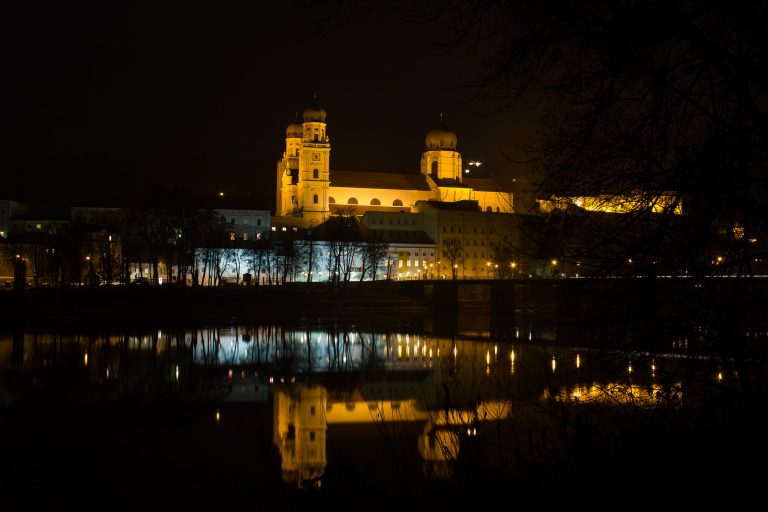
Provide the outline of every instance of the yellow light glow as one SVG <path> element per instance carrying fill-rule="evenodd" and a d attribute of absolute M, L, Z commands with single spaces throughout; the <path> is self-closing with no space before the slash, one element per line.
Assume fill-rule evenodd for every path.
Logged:
<path fill-rule="evenodd" d="M 552 259 L 551 262 L 552 267 L 557 266 L 558 262 L 556 259 Z"/>
<path fill-rule="evenodd" d="M 490 351 L 488 350 L 486 354 L 486 363 L 489 364 L 490 362 Z"/>
<path fill-rule="evenodd" d="M 553 356 L 551 363 L 552 371 L 554 373 L 556 369 L 556 358 Z"/>
<path fill-rule="evenodd" d="M 494 345 L 494 355 L 496 356 L 498 352 L 498 348 L 497 345 Z"/>
<path fill-rule="evenodd" d="M 578 353 L 576 356 L 576 368 L 580 368 L 580 356 Z"/>
<path fill-rule="evenodd" d="M 88 354 L 87 351 L 84 355 L 84 366 L 88 366 Z"/>
<path fill-rule="evenodd" d="M 723 378 L 722 372 L 718 372 L 717 378 L 719 379 L 717 380 L 721 382 Z"/>
<path fill-rule="evenodd" d="M 628 373 L 632 373 L 633 369 L 632 371 L 632 366 L 631 361 L 628 365 Z"/>
<path fill-rule="evenodd" d="M 458 356 L 457 355 L 457 348 L 458 347 L 454 346 L 453 353 L 454 357 Z"/>
<path fill-rule="evenodd" d="M 215 414 L 216 423 L 218 424 L 220 422 L 221 416 L 220 412 L 218 409 Z"/>
<path fill-rule="evenodd" d="M 511 350 L 510 355 L 510 359 L 513 363 L 515 360 L 515 354 L 514 350 Z"/>

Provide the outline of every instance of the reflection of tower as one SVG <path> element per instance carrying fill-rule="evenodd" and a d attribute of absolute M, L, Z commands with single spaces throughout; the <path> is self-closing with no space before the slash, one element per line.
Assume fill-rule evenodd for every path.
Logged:
<path fill-rule="evenodd" d="M 300 486 L 319 486 L 326 464 L 326 454 L 325 450 L 327 426 L 325 414 L 325 403 L 327 399 L 327 392 L 325 387 L 297 385 L 293 388 L 277 390 L 274 395 L 274 442 L 281 454 L 283 479 L 287 482 L 295 482 Z"/>

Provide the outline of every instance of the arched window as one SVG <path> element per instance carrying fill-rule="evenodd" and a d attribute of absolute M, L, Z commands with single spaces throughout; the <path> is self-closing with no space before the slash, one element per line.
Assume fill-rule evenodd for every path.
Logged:
<path fill-rule="evenodd" d="M 314 204 L 318 204 L 318 196 L 316 193 L 313 197 L 313 202 Z"/>
<path fill-rule="evenodd" d="M 493 208 L 489 206 L 486 208 L 486 212 L 490 212 L 494 211 L 491 209 Z"/>
<path fill-rule="evenodd" d="M 370 205 L 380 205 L 381 203 L 379 199 L 375 198 L 370 201 Z"/>
<path fill-rule="evenodd" d="M 499 213 L 500 211 L 499 207 L 496 207 L 496 212 Z"/>
<path fill-rule="evenodd" d="M 437 174 L 438 170 L 438 161 L 436 160 L 431 163 L 431 171 L 433 174 Z"/>
<path fill-rule="evenodd" d="M 314 169 L 313 170 L 313 179 L 318 179 L 319 175 L 319 172 L 317 168 L 316 168 Z"/>
<path fill-rule="evenodd" d="M 393 206 L 403 206 L 403 202 L 401 200 L 397 199 L 393 201 Z"/>
<path fill-rule="evenodd" d="M 347 204 L 358 204 L 358 200 L 356 198 L 352 197 L 348 199 Z"/>
<path fill-rule="evenodd" d="M 331 197 L 329 197 L 328 200 L 329 204 L 335 204 L 335 198 Z"/>

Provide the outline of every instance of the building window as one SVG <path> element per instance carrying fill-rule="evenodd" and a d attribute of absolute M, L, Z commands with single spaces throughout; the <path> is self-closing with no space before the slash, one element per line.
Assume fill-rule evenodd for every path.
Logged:
<path fill-rule="evenodd" d="M 274 226 L 273 225 L 271 229 L 273 232 L 276 231 L 276 227 Z"/>
<path fill-rule="evenodd" d="M 318 179 L 319 173 L 318 169 L 314 168 L 316 169 L 313 169 L 313 179 Z"/>
<path fill-rule="evenodd" d="M 499 207 L 496 207 L 496 212 L 499 213 L 500 211 Z"/>
<path fill-rule="evenodd" d="M 310 407 L 310 413 L 313 417 L 316 413 L 316 409 L 314 405 L 313 405 L 311 406 Z"/>
<path fill-rule="evenodd" d="M 347 204 L 358 204 L 358 200 L 356 198 L 352 197 L 348 199 Z"/>
<path fill-rule="evenodd" d="M 257 218 L 257 226 L 261 226 L 261 219 L 259 218 Z"/>
<path fill-rule="evenodd" d="M 230 225 L 233 225 L 231 226 L 235 225 L 235 218 L 231 218 L 230 223 Z"/>
<path fill-rule="evenodd" d="M 402 268 L 403 265 L 401 264 L 403 263 L 402 260 L 399 260 L 398 263 L 398 267 L 401 268 Z"/>
<path fill-rule="evenodd" d="M 318 204 L 318 196 L 316 193 L 313 197 L 313 202 L 314 204 Z"/>
<path fill-rule="evenodd" d="M 249 238 L 248 234 L 249 233 L 245 232 L 243 234 L 243 240 L 247 241 Z"/>
<path fill-rule="evenodd" d="M 409 259 L 407 262 L 407 267 L 410 267 L 411 266 L 411 262 Z"/>
<path fill-rule="evenodd" d="M 381 203 L 379 199 L 375 198 L 370 201 L 370 205 L 380 205 Z"/>
<path fill-rule="evenodd" d="M 309 433 L 309 437 L 310 441 L 315 441 L 315 433 L 316 432 L 312 431 Z M 316 136 L 315 137 L 316 139 Z"/>
<path fill-rule="evenodd" d="M 329 204 L 335 204 L 335 198 L 331 197 L 329 197 L 328 200 Z"/>
<path fill-rule="evenodd" d="M 261 240 L 262 236 L 261 232 L 257 232 L 256 235 L 256 240 Z"/>
<path fill-rule="evenodd" d="M 493 208 L 489 206 L 486 208 L 486 212 L 490 212 L 494 211 L 491 209 Z"/>
<path fill-rule="evenodd" d="M 438 164 L 437 160 L 436 160 L 431 163 L 431 171 L 433 174 L 437 174 L 438 170 Z"/>
<path fill-rule="evenodd" d="M 393 206 L 403 206 L 403 202 L 401 200 L 397 199 L 396 198 L 393 202 Z"/>
<path fill-rule="evenodd" d="M 249 224 L 249 220 L 247 216 L 244 216 L 243 219 L 242 223 L 245 225 L 247 225 Z"/>
<path fill-rule="evenodd" d="M 419 260 L 417 260 L 419 259 L 415 260 L 415 266 L 418 267 L 419 267 Z"/>
<path fill-rule="evenodd" d="M 234 232 L 230 232 L 229 235 L 230 240 L 235 240 L 235 234 Z"/>

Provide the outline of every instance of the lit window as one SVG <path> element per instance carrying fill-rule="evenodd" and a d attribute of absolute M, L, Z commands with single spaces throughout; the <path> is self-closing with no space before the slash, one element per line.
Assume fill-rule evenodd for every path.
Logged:
<path fill-rule="evenodd" d="M 234 232 L 230 232 L 229 234 L 230 240 L 235 240 L 235 234 Z"/>
<path fill-rule="evenodd" d="M 242 222 L 245 226 L 246 225 L 250 222 L 249 221 L 248 217 L 244 216 Z"/>
<path fill-rule="evenodd" d="M 409 259 L 407 262 L 407 266 L 409 267 L 411 266 L 411 262 Z"/>
<path fill-rule="evenodd" d="M 256 240 L 261 240 L 262 236 L 261 232 L 257 232 L 256 235 Z"/>
<path fill-rule="evenodd" d="M 415 260 L 415 266 L 418 267 L 419 267 L 419 260 Z"/>
<path fill-rule="evenodd" d="M 276 227 L 274 226 L 273 225 L 271 229 L 273 232 L 276 231 Z"/>
<path fill-rule="evenodd" d="M 248 234 L 249 233 L 245 232 L 243 234 L 243 240 L 247 241 L 249 237 L 248 238 Z"/>
<path fill-rule="evenodd" d="M 403 264 L 402 260 L 399 260 L 398 263 L 398 267 L 401 268 L 402 268 L 403 265 L 402 262 Z"/>
<path fill-rule="evenodd" d="M 36 223 L 36 228 L 37 230 L 41 230 L 42 228 L 42 226 L 39 222 L 37 225 Z"/>
<path fill-rule="evenodd" d="M 284 232 L 288 230 L 287 229 L 286 227 L 282 227 L 282 231 Z"/>

